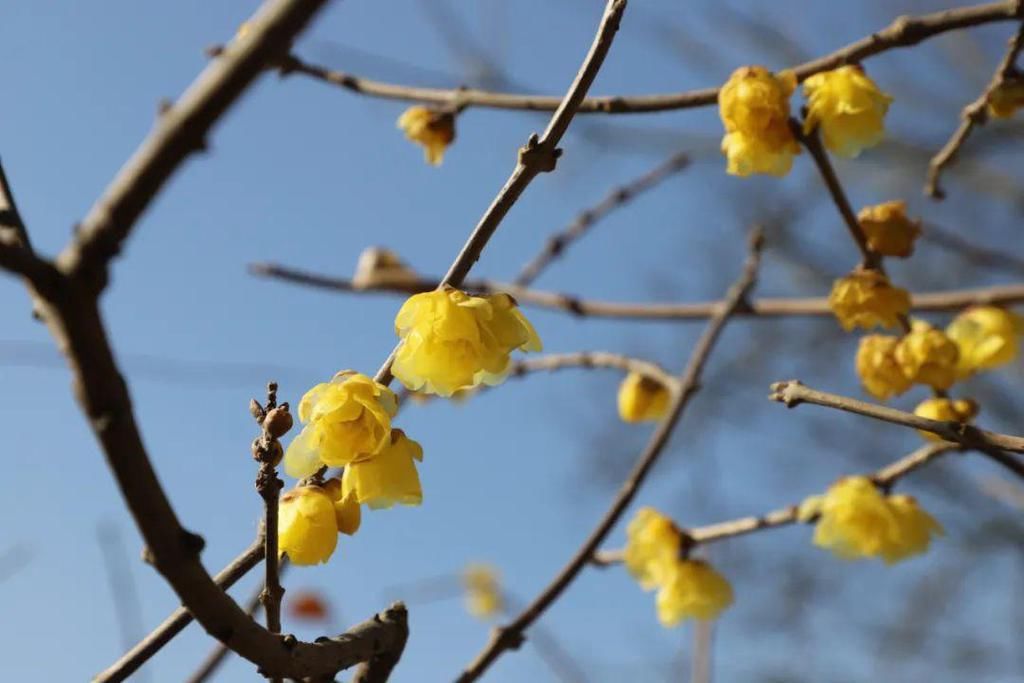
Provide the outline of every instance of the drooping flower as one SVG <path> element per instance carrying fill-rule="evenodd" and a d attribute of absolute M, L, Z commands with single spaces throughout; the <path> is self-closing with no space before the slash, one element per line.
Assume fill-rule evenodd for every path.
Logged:
<path fill-rule="evenodd" d="M 397 125 L 404 133 L 408 139 L 423 146 L 426 160 L 431 165 L 440 165 L 447 147 L 455 140 L 455 115 L 451 112 L 432 109 L 418 105 L 409 108 L 398 118 Z"/>
<path fill-rule="evenodd" d="M 896 358 L 895 352 L 900 341 L 898 337 L 882 335 L 868 335 L 861 338 L 855 361 L 857 372 L 866 391 L 877 399 L 885 400 L 903 393 L 909 389 L 912 383 L 904 373 Z"/>
<path fill-rule="evenodd" d="M 443 289 L 414 295 L 403 304 L 395 320 L 396 333 L 402 340 L 392 370 L 394 374 L 407 388 L 448 397 L 458 390 L 474 387 L 482 383 L 493 385 L 503 381 L 509 368 L 512 350 L 539 351 L 543 346 L 534 328 L 519 310 L 514 299 L 502 293 L 485 296 L 471 296 L 450 286 Z"/>
<path fill-rule="evenodd" d="M 656 604 L 659 621 L 666 627 L 672 627 L 687 619 L 709 620 L 715 618 L 734 601 L 733 591 L 729 581 L 704 560 L 690 559 L 676 561 L 656 596 Z"/>
<path fill-rule="evenodd" d="M 626 567 L 644 590 L 651 590 L 665 583 L 679 560 L 682 547 L 682 534 L 672 521 L 650 506 L 639 509 L 627 528 L 627 542 L 624 554 L 624 562 Z"/>
<path fill-rule="evenodd" d="M 498 571 L 491 565 L 475 563 L 467 566 L 464 570 L 461 577 L 465 590 L 465 603 L 467 611 L 472 615 L 479 618 L 488 618 L 499 614 L 504 608 L 504 600 Z"/>
<path fill-rule="evenodd" d="M 322 487 L 331 499 L 335 509 L 335 515 L 338 532 L 348 535 L 354 535 L 361 525 L 361 508 L 359 502 L 354 494 L 344 495 L 341 479 L 335 477 L 326 481 Z"/>
<path fill-rule="evenodd" d="M 835 154 L 848 157 L 856 157 L 862 150 L 878 144 L 884 135 L 884 118 L 892 98 L 881 91 L 859 65 L 849 65 L 810 76 L 804 83 L 804 93 L 808 100 L 808 108 L 803 130 L 807 135 L 816 127 L 820 128 L 825 146 Z"/>
<path fill-rule="evenodd" d="M 311 565 L 326 562 L 333 553 L 337 545 L 338 529 L 334 503 L 328 494 L 320 486 L 301 486 L 285 493 L 280 497 L 278 519 L 278 541 L 280 554 L 285 555 L 296 565 Z"/>
<path fill-rule="evenodd" d="M 941 397 L 934 397 L 922 401 L 915 409 L 913 413 L 917 416 L 939 421 L 950 421 L 964 423 L 970 423 L 979 411 L 978 404 L 970 399 L 953 399 Z M 942 441 L 942 437 L 926 430 L 918 430 L 919 434 L 927 440 Z"/>
<path fill-rule="evenodd" d="M 886 548 L 882 557 L 889 565 L 914 555 L 922 554 L 928 550 L 932 537 L 943 534 L 943 528 L 927 511 L 920 507 L 911 495 L 892 495 L 887 497 L 887 501 L 895 516 L 897 533 L 893 543 Z"/>
<path fill-rule="evenodd" d="M 624 379 L 620 385 L 617 398 L 618 410 L 621 419 L 627 422 L 656 421 L 660 419 L 666 414 L 671 394 L 668 388 L 663 383 L 648 376 L 635 372 L 630 372 Z"/>
<path fill-rule="evenodd" d="M 789 98 L 796 86 L 795 75 L 789 71 L 774 75 L 762 66 L 747 66 L 735 70 L 719 92 L 719 109 L 726 133 L 720 147 L 727 158 L 727 173 L 740 176 L 759 174 L 783 176 L 791 170 L 793 156 L 799 153 L 800 148 L 789 126 Z"/>
<path fill-rule="evenodd" d="M 987 111 L 990 117 L 1002 119 L 1012 117 L 1018 109 L 1024 108 L 1024 78 L 1018 76 L 1004 80 L 993 92 L 989 94 L 987 105 Z"/>
<path fill-rule="evenodd" d="M 914 383 L 927 385 L 937 390 L 946 390 L 956 381 L 959 352 L 956 344 L 942 331 L 921 320 L 914 320 L 910 331 L 899 342 L 895 350 L 895 358 L 906 377 Z"/>
<path fill-rule="evenodd" d="M 877 326 L 889 328 L 899 327 L 901 318 L 906 315 L 910 307 L 910 296 L 906 290 L 893 286 L 885 275 L 875 270 L 867 269 L 858 269 L 835 281 L 829 297 L 829 305 L 842 327 L 848 331 L 856 327 L 867 329 Z"/>
<path fill-rule="evenodd" d="M 912 254 L 915 240 L 921 234 L 920 221 L 910 219 L 906 214 L 906 204 L 902 201 L 890 201 L 879 204 L 865 207 L 858 213 L 857 220 L 867 239 L 867 245 L 873 251 L 886 256 L 906 258 Z"/>
<path fill-rule="evenodd" d="M 970 308 L 956 316 L 946 329 L 946 334 L 955 342 L 959 349 L 959 373 L 963 377 L 978 371 L 992 369 L 1012 362 L 1018 355 L 1024 319 L 1009 311 L 995 306 L 977 306 Z"/>
<path fill-rule="evenodd" d="M 289 445 L 284 458 L 285 473 L 297 478 L 309 476 L 323 465 L 338 467 L 376 453 L 388 443 L 391 429 L 391 417 L 397 413 L 397 399 L 390 389 L 366 376 L 347 369 L 337 374 L 330 382 L 316 385 L 303 396 L 299 405 L 299 418 L 306 425 L 299 435 Z"/>
<path fill-rule="evenodd" d="M 347 466 L 342 476 L 342 492 L 344 497 L 353 497 L 359 504 L 365 504 L 374 509 L 387 508 L 395 504 L 418 505 L 422 503 L 422 489 L 415 462 L 423 459 L 423 450 L 418 442 L 408 438 L 402 430 L 394 429 L 391 433 L 390 443 L 377 453 L 367 458 L 354 461 Z"/>

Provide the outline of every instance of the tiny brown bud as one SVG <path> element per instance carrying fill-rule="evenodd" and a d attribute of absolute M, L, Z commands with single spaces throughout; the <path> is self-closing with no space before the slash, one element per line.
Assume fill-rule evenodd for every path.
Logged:
<path fill-rule="evenodd" d="M 265 410 L 256 399 L 251 399 L 249 405 L 249 410 L 252 417 L 258 421 L 262 421 L 265 416 Z"/>
<path fill-rule="evenodd" d="M 287 433 L 293 427 L 293 419 L 286 405 L 282 405 L 267 412 L 263 422 L 263 426 L 267 433 L 274 438 L 279 438 Z"/>

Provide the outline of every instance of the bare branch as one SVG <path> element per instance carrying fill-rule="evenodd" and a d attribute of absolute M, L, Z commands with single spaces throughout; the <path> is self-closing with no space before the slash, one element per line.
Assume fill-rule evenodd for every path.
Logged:
<path fill-rule="evenodd" d="M 674 392 L 666 415 L 659 423 L 628 477 L 620 489 L 610 507 L 595 528 L 552 582 L 509 624 L 495 629 L 487 645 L 459 677 L 457 683 L 468 683 L 479 678 L 505 650 L 517 648 L 522 641 L 526 630 L 565 591 L 591 559 L 595 552 L 630 504 L 666 445 L 674 428 L 693 395 L 697 392 L 704 367 L 718 338 L 732 314 L 741 307 L 756 278 L 762 243 L 758 231 L 752 239 L 752 250 L 741 276 L 729 291 L 698 341 Z"/>
<path fill-rule="evenodd" d="M 0 239 L 5 243 L 19 246 L 31 251 L 31 246 L 26 227 L 17 207 L 10 184 L 1 161 L 0 162 Z"/>
<path fill-rule="evenodd" d="M 612 368 L 627 372 L 634 372 L 652 378 L 669 387 L 674 387 L 679 380 L 655 363 L 619 354 L 595 351 L 581 351 L 561 354 L 549 354 L 515 361 L 510 370 L 509 377 L 516 377 L 539 371 L 553 371 L 568 368 Z"/>
<path fill-rule="evenodd" d="M 984 125 L 988 119 L 988 102 L 992 95 L 1015 72 L 1015 62 L 1024 46 L 1024 23 L 1010 41 L 1006 52 L 989 84 L 979 97 L 962 110 L 960 124 L 949 140 L 930 162 L 924 191 L 926 195 L 936 199 L 944 198 L 945 194 L 940 185 L 940 178 L 945 168 L 951 165 L 960 149 L 964 145 L 975 126 Z M 1020 7 L 1024 7 L 1024 3 L 1017 2 Z"/>
<path fill-rule="evenodd" d="M 222 664 L 232 651 L 222 643 L 217 642 L 193 674 L 187 679 L 185 683 L 202 683 L 208 680 Z M 266 583 L 265 579 L 241 606 L 245 613 L 252 617 L 256 614 L 263 603 L 263 598 Z M 279 576 L 283 574 L 288 565 L 286 555 L 279 564 Z M 261 560 L 264 555 L 260 554 Z"/>

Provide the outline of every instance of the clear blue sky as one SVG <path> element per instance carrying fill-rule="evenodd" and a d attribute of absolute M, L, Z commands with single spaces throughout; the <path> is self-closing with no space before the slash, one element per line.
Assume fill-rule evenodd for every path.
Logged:
<path fill-rule="evenodd" d="M 208 541 L 202 559 L 213 572 L 251 542 L 259 511 L 248 445 L 255 432 L 246 405 L 272 377 L 288 400 L 342 368 L 373 372 L 392 346 L 397 298 L 330 295 L 252 278 L 245 264 L 266 259 L 347 276 L 366 245 L 389 245 L 424 273 L 441 274 L 511 169 L 517 147 L 546 122 L 543 115 L 470 110 L 458 122 L 458 141 L 436 170 L 393 127 L 405 105 L 359 97 L 307 80 L 267 75 L 223 121 L 212 136 L 210 153 L 189 161 L 145 215 L 116 268 L 104 308 L 153 461 L 182 520 Z M 632 461 L 649 428 L 619 425 L 614 410 L 615 374 L 569 372 L 514 381 L 464 406 L 408 407 L 399 425 L 424 445 L 424 506 L 373 512 L 326 566 L 292 571 L 287 586 L 322 589 L 348 624 L 367 617 L 404 591 L 391 588 L 454 571 L 469 561 L 494 562 L 516 594 L 531 596 L 553 576 L 590 529 L 613 495 L 607 472 Z M 785 200 L 794 204 L 799 242 L 834 277 L 856 259 L 806 157 L 786 181 L 728 179 L 715 148 L 721 131 L 714 108 L 659 115 L 577 119 L 556 173 L 539 178 L 511 212 L 474 272 L 509 279 L 548 235 L 588 204 L 678 149 L 693 149 L 697 164 L 602 224 L 538 283 L 597 298 L 694 300 L 717 296 L 736 274 L 748 224 Z M 137 560 L 141 541 L 69 392 L 69 377 L 17 281 L 1 278 L 0 358 L 6 483 L 0 502 L 0 552 L 26 557 L 28 564 L 0 582 L 0 662 L 4 679 L 84 680 L 120 655 L 123 647 L 96 533 L 102 523 L 119 531 L 147 631 L 177 604 L 155 571 Z M 0 13 L 0 61 L 3 65 L 0 153 L 37 248 L 54 253 L 152 125 L 159 99 L 178 95 L 204 66 L 203 47 L 229 39 L 255 2 L 10 2 Z M 1024 681 L 1024 663 L 1009 653 L 1020 624 L 1005 595 L 1024 575 L 1020 554 L 974 549 L 965 542 L 984 519 L 1003 519 L 1020 533 L 1020 517 L 977 495 L 974 477 L 993 473 L 965 462 L 939 466 L 933 487 L 907 487 L 946 517 L 949 536 L 930 557 L 893 568 L 841 564 L 809 546 L 809 529 L 794 528 L 714 547 L 739 599 L 717 630 L 718 680 L 765 680 L 774 672 L 801 669 L 813 680 L 865 680 L 878 672 L 870 630 L 904 610 L 905 597 L 941 566 L 963 572 L 972 608 L 940 617 L 992 630 L 985 651 L 995 663 L 971 680 Z M 789 413 L 763 399 L 769 382 L 792 375 L 837 391 L 856 392 L 851 361 L 855 340 L 826 320 L 809 323 L 738 322 L 709 367 L 709 380 L 742 367 L 745 373 L 690 414 L 641 498 L 693 525 L 766 510 L 816 491 L 840 474 L 879 465 L 917 446 L 915 434 L 883 428 L 869 441 L 851 418 L 809 408 Z M 369 76 L 424 85 L 477 84 L 486 57 L 518 88 L 561 94 L 575 73 L 601 13 L 598 0 L 444 3 L 464 24 L 469 46 L 438 30 L 427 2 L 335 2 L 296 47 L 302 57 Z M 633 1 L 594 94 L 657 92 L 715 85 L 745 62 L 777 67 L 845 45 L 901 14 L 945 7 L 938 3 L 732 3 L 738 14 L 714 2 Z M 593 681 L 680 680 L 678 657 L 691 629 L 663 630 L 655 621 L 653 603 L 621 570 L 588 571 L 542 620 L 584 664 Z M 896 98 L 890 118 L 894 139 L 928 153 L 942 143 L 962 106 L 985 84 L 1010 28 L 1003 24 L 872 60 L 868 69 Z M 927 156 L 891 146 L 839 167 L 857 205 L 904 196 L 925 218 L 999 245 L 1020 222 L 1020 203 L 972 200 L 970 183 L 1020 183 L 1019 128 L 1004 127 L 1017 138 L 1000 150 L 996 131 L 978 137 L 987 151 L 972 177 L 951 177 L 953 196 L 942 206 L 929 205 L 918 192 Z M 418 605 L 410 596 L 412 637 L 393 681 L 450 681 L 486 640 L 487 630 L 452 601 Z M 697 333 L 697 326 L 584 320 L 531 311 L 548 351 L 598 349 L 637 353 L 678 367 Z M 213 642 L 194 625 L 147 666 L 149 681 L 181 681 Z M 925 244 L 916 264 L 892 267 L 896 277 L 917 288 L 955 286 L 968 279 L 953 256 Z M 827 282 L 769 250 L 761 294 L 824 294 Z M 529 647 L 501 658 L 487 678 L 497 683 L 552 680 Z M 779 610 L 799 602 L 804 582 L 821 590 L 797 627 Z M 751 360 L 753 334 L 767 331 L 778 350 Z M 220 680 L 254 680 L 251 665 L 235 659 Z M 910 662 L 888 680 L 911 680 L 928 666 Z M 1006 281 L 1007 275 L 969 273 L 971 282 Z M 804 558 L 808 576 L 789 573 L 792 558 Z M 319 633 L 285 624 L 305 638 Z"/>

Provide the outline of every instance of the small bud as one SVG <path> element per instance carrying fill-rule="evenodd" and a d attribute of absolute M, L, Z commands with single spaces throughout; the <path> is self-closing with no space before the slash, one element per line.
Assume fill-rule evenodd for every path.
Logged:
<path fill-rule="evenodd" d="M 257 400 L 251 398 L 249 406 L 249 411 L 253 418 L 258 421 L 262 421 L 266 414 L 264 409 Z"/>
<path fill-rule="evenodd" d="M 286 434 L 293 427 L 293 419 L 286 405 L 282 405 L 267 412 L 263 422 L 263 428 L 271 436 L 276 439 Z"/>

